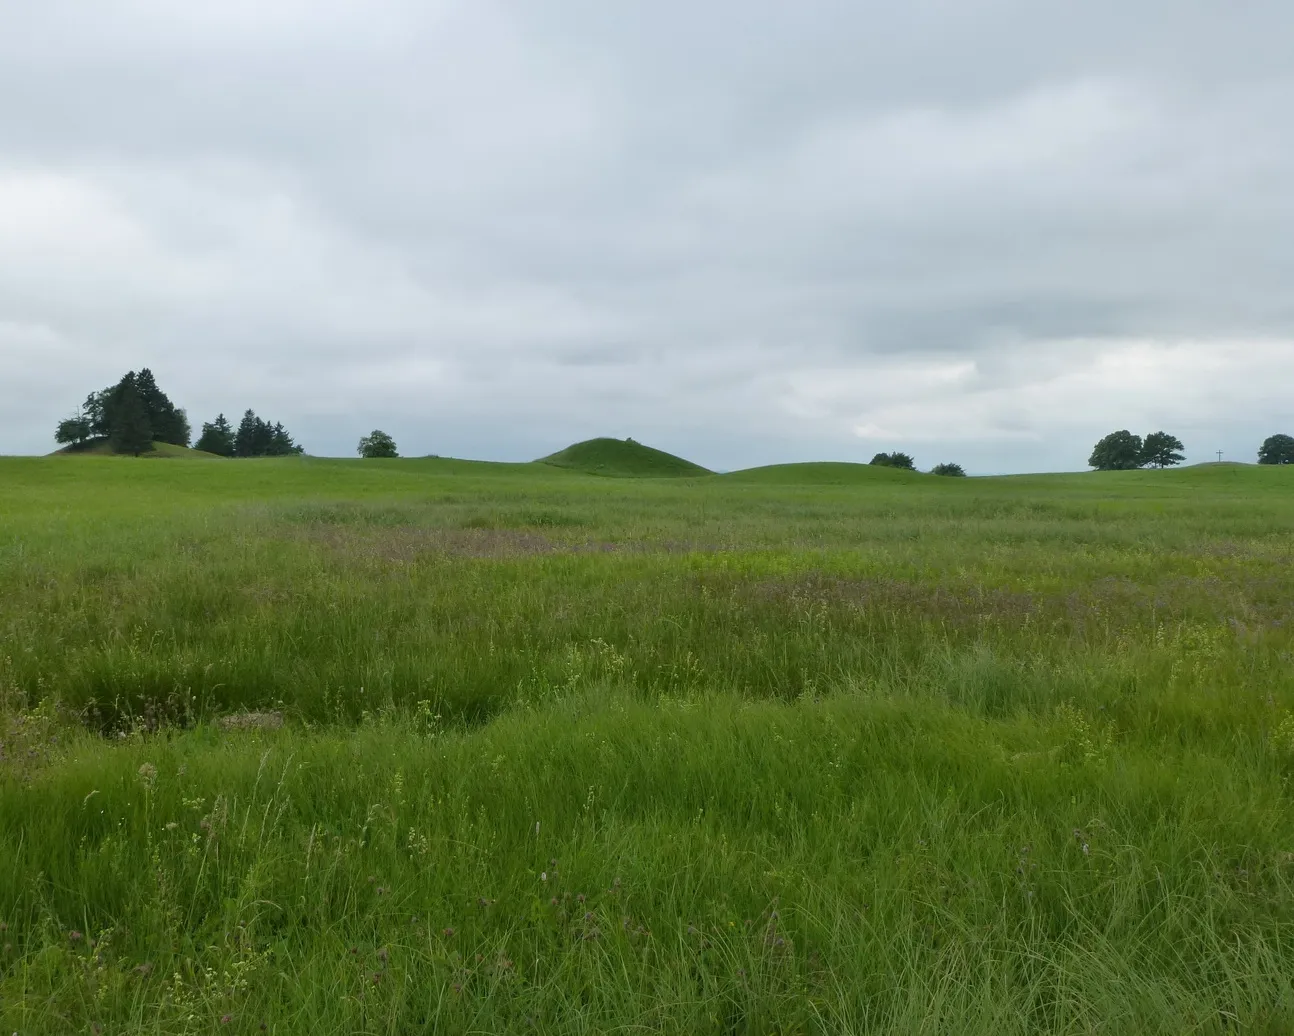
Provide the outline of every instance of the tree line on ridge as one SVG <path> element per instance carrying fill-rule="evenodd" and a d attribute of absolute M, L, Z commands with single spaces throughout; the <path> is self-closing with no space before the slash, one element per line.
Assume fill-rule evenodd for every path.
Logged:
<path fill-rule="evenodd" d="M 185 410 L 175 406 L 158 385 L 150 368 L 127 372 L 116 384 L 89 394 L 74 414 L 58 423 L 55 440 L 75 451 L 105 442 L 113 452 L 137 455 L 153 450 L 157 441 L 188 448 L 192 432 Z M 204 423 L 194 449 L 225 457 L 291 456 L 305 452 L 280 422 L 269 423 L 247 409 L 236 429 L 221 412 L 213 421 Z M 1142 437 L 1122 428 L 1105 436 L 1095 446 L 1087 463 L 1096 470 L 1130 470 L 1151 466 L 1162 468 L 1179 464 L 1184 460 L 1182 440 L 1161 430 Z M 1277 433 L 1265 439 L 1258 451 L 1259 465 L 1294 465 L 1294 437 Z M 358 453 L 365 458 L 397 458 L 397 445 L 388 434 L 376 429 L 359 441 Z M 913 457 L 901 451 L 875 454 L 869 464 L 916 471 Z M 931 470 L 936 475 L 961 477 L 966 474 L 958 463 L 940 463 Z"/>
<path fill-rule="evenodd" d="M 128 372 L 115 384 L 90 395 L 72 416 L 58 423 L 55 441 L 77 451 L 105 442 L 113 452 L 138 456 L 155 449 L 154 443 L 160 442 L 188 448 L 191 437 L 191 428 L 184 410 L 175 406 L 157 384 L 151 370 L 145 368 Z M 248 408 L 236 430 L 221 413 L 214 421 L 203 424 L 201 434 L 194 448 L 222 456 L 235 457 L 280 456 L 299 454 L 304 452 L 280 422 L 270 424 Z"/>

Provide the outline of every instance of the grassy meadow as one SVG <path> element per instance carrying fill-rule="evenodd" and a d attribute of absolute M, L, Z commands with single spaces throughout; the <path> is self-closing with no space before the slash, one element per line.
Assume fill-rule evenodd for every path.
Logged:
<path fill-rule="evenodd" d="M 1294 470 L 1223 465 L 1160 471 L 953 480 L 856 465 L 789 465 L 723 475 L 618 478 L 587 474 L 569 452 L 564 463 L 509 465 L 446 460 L 0 458 L 0 1029 L 5 1033 L 1092 1033 L 1288 1033 L 1294 1027 Z"/>

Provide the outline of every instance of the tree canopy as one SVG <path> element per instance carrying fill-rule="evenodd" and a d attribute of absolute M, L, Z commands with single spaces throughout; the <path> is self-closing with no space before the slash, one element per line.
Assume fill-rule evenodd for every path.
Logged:
<path fill-rule="evenodd" d="M 1270 465 L 1294 464 L 1294 438 L 1286 434 L 1275 434 L 1265 439 L 1258 452 L 1258 463 Z"/>
<path fill-rule="evenodd" d="M 226 457 L 253 457 L 298 455 L 304 452 L 280 422 L 270 423 L 256 415 L 253 410 L 247 409 L 236 430 L 222 412 L 212 422 L 204 422 L 201 435 L 195 445 L 196 449 Z"/>
<path fill-rule="evenodd" d="M 908 470 L 915 470 L 914 459 L 909 455 L 900 451 L 895 451 L 891 453 L 877 453 L 869 463 L 878 466 L 884 466 Z"/>
<path fill-rule="evenodd" d="M 147 418 L 153 440 L 185 447 L 189 445 L 191 432 L 185 411 L 176 407 L 157 385 L 152 372 L 147 368 L 142 368 L 135 377 L 135 387 Z"/>
<path fill-rule="evenodd" d="M 59 423 L 55 435 L 56 442 L 78 446 L 95 439 L 107 441 L 115 451 L 136 454 L 152 449 L 151 442 L 160 441 L 187 447 L 191 430 L 184 410 L 177 408 L 159 387 L 150 369 L 144 368 L 138 372 L 128 371 L 117 384 L 89 394 L 79 411 L 74 416 Z"/>
<path fill-rule="evenodd" d="M 295 443 L 291 436 L 280 422 L 271 424 L 257 416 L 252 409 L 247 409 L 233 437 L 233 457 L 290 456 L 304 452 L 303 448 Z"/>
<path fill-rule="evenodd" d="M 55 437 L 56 442 L 64 445 L 79 446 L 92 437 L 93 433 L 90 420 L 79 412 L 72 417 L 61 421 L 57 427 Z"/>
<path fill-rule="evenodd" d="M 1094 448 L 1088 462 L 1090 466 L 1098 470 L 1127 470 L 1139 468 L 1144 462 L 1144 444 L 1142 438 L 1125 429 L 1110 433 L 1101 439 Z"/>
<path fill-rule="evenodd" d="M 136 380 L 129 378 L 124 380 L 114 389 L 111 403 L 113 420 L 109 434 L 109 442 L 116 453 L 127 453 L 137 456 L 152 449 L 153 438 L 149 412 L 143 396 L 138 388 Z"/>
<path fill-rule="evenodd" d="M 1142 463 L 1162 468 L 1179 464 L 1184 458 L 1182 441 L 1171 434 L 1161 431 L 1157 431 L 1146 436 L 1143 444 L 1142 455 Z"/>
<path fill-rule="evenodd" d="M 1163 431 L 1152 432 L 1143 439 L 1125 429 L 1110 433 L 1101 439 L 1094 448 L 1088 462 L 1090 466 L 1098 470 L 1131 470 L 1151 465 L 1161 468 L 1178 464 L 1184 459 L 1183 443 L 1175 436 Z"/>
<path fill-rule="evenodd" d="M 76 448 L 97 441 L 106 441 L 115 452 L 137 454 L 151 450 L 153 442 L 164 442 L 188 448 L 192 432 L 185 411 L 175 406 L 158 385 L 151 370 L 128 371 L 118 383 L 88 395 L 79 410 L 58 424 L 55 434 L 56 442 Z M 280 422 L 269 423 L 248 409 L 236 430 L 222 413 L 212 422 L 204 423 L 195 448 L 225 457 L 287 456 L 304 452 Z"/>
<path fill-rule="evenodd" d="M 932 468 L 931 473 L 938 476 L 961 477 L 965 477 L 966 473 L 960 464 L 954 463 L 941 463 Z"/>
<path fill-rule="evenodd" d="M 234 430 L 222 412 L 217 417 L 214 422 L 204 422 L 200 436 L 195 445 L 195 449 L 225 457 L 232 457 L 234 453 Z"/>
<path fill-rule="evenodd" d="M 367 459 L 380 458 L 393 458 L 398 457 L 398 453 L 396 443 L 390 435 L 380 430 L 375 429 L 368 435 L 361 438 L 358 444 L 358 452 L 360 456 Z"/>

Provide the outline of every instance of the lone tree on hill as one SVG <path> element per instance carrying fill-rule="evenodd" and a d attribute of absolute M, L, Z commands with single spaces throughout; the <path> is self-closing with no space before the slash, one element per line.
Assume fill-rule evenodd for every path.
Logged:
<path fill-rule="evenodd" d="M 876 466 L 884 466 L 908 470 L 915 470 L 914 459 L 909 455 L 899 451 L 891 453 L 877 453 L 869 463 Z"/>
<path fill-rule="evenodd" d="M 966 473 L 960 464 L 954 463 L 940 463 L 933 468 L 931 473 L 938 476 L 961 477 L 965 477 Z"/>
<path fill-rule="evenodd" d="M 375 429 L 368 435 L 361 438 L 358 444 L 358 452 L 360 456 L 367 459 L 382 458 L 397 458 L 398 454 L 396 443 L 390 435 L 380 430 Z"/>
<path fill-rule="evenodd" d="M 1090 466 L 1098 470 L 1129 470 L 1141 467 L 1144 462 L 1144 445 L 1141 437 L 1125 429 L 1108 434 L 1098 442 L 1093 450 L 1088 462 Z"/>
<path fill-rule="evenodd" d="M 1185 458 L 1181 451 L 1185 448 L 1179 439 L 1166 432 L 1160 431 L 1147 435 L 1143 444 L 1142 463 L 1162 468 L 1179 464 Z"/>
<path fill-rule="evenodd" d="M 1270 465 L 1294 464 L 1294 437 L 1284 434 L 1276 434 L 1267 438 L 1263 443 L 1258 452 L 1258 463 Z"/>

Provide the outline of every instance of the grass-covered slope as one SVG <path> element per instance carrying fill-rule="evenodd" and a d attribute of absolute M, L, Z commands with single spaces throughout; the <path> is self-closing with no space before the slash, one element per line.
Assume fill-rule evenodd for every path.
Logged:
<path fill-rule="evenodd" d="M 736 482 L 799 485 L 846 485 L 902 482 L 924 479 L 920 473 L 885 466 L 843 462 L 809 462 L 771 465 L 735 471 L 720 476 L 726 480 Z"/>
<path fill-rule="evenodd" d="M 224 459 L 215 454 L 162 442 L 154 442 L 152 450 L 140 454 L 140 458 L 161 458 Z M 100 439 L 89 442 L 81 446 L 65 446 L 50 456 L 122 456 L 113 451 L 107 440 Z"/>
<path fill-rule="evenodd" d="M 950 480 L 877 471 L 864 486 L 699 479 L 593 479 L 555 467 L 284 458 L 248 463 L 105 463 L 96 458 L 0 459 L 0 1033 L 619 1033 L 786 1034 L 1288 1033 L 1294 1030 L 1294 632 L 1291 470 L 1144 472 Z M 272 723 L 220 724 L 243 709 L 275 713 Z"/>
<path fill-rule="evenodd" d="M 539 463 L 571 469 L 598 475 L 628 477 L 680 477 L 708 475 L 709 470 L 682 458 L 633 441 L 608 438 L 596 438 L 574 444 L 556 453 L 541 459 Z"/>

